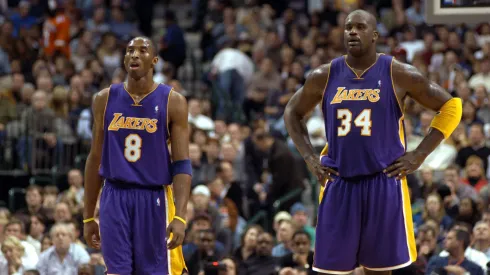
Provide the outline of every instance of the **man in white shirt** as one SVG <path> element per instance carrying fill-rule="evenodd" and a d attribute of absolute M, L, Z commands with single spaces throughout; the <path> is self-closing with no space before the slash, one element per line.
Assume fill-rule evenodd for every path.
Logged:
<path fill-rule="evenodd" d="M 217 111 L 218 115 L 227 116 L 227 114 L 231 118 L 232 115 L 240 114 L 236 111 L 241 109 L 242 107 L 246 89 L 254 73 L 254 64 L 251 58 L 244 53 L 237 49 L 230 47 L 233 42 L 227 42 L 228 45 L 226 46 L 217 53 L 212 61 L 212 74 L 216 76 L 217 84 L 220 90 L 220 98 Z M 224 108 L 228 97 L 231 101 L 232 106 L 227 110 Z M 224 99 L 221 95 L 224 95 Z"/>
<path fill-rule="evenodd" d="M 38 270 L 41 275 L 78 275 L 78 267 L 82 264 L 86 264 L 90 262 L 90 257 L 86 250 L 76 244 L 72 243 L 73 237 L 73 233 L 69 225 L 62 223 L 55 224 L 51 230 L 50 234 L 53 241 L 53 246 L 41 253 L 36 269 Z"/>

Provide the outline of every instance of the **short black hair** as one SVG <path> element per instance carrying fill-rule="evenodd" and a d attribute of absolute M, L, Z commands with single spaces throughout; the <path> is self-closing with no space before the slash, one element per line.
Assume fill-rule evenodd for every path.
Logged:
<path fill-rule="evenodd" d="M 154 57 L 158 55 L 157 49 L 155 45 L 155 44 L 152 39 L 146 36 L 138 36 L 131 39 L 131 40 L 128 44 L 128 46 L 130 42 L 137 39 L 141 39 L 147 42 L 148 42 Z"/>
<path fill-rule="evenodd" d="M 457 230 L 453 229 L 450 231 L 454 231 L 456 234 L 456 239 L 463 242 L 463 248 L 465 251 L 470 244 L 470 233 L 464 230 Z"/>
<path fill-rule="evenodd" d="M 375 16 L 371 13 L 367 11 L 360 9 L 356 10 L 355 10 L 350 13 L 349 14 L 347 17 L 351 15 L 352 14 L 356 14 L 356 13 L 360 14 L 364 16 L 366 16 L 366 20 L 369 25 L 374 29 L 376 30 L 377 26 L 377 20 Z"/>
<path fill-rule="evenodd" d="M 294 233 L 292 237 L 293 240 L 296 236 L 302 235 L 306 236 L 309 241 L 311 242 L 311 238 L 310 236 L 307 232 L 303 230 L 301 230 L 294 232 Z"/>

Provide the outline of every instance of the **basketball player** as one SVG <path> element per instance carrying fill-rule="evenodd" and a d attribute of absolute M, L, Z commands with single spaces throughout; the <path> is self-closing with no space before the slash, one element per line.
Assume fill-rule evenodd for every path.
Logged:
<path fill-rule="evenodd" d="M 345 22 L 344 41 L 348 54 L 319 67 L 310 74 L 303 88 L 296 92 L 288 104 L 285 113 L 285 121 L 288 132 L 310 169 L 322 183 L 318 216 L 314 265 L 313 269 L 318 272 L 332 274 L 350 274 L 358 264 L 364 267 L 366 274 L 390 274 L 392 270 L 410 265 L 417 258 L 406 175 L 416 170 L 441 141 L 449 136 L 459 123 L 462 113 L 461 99 L 453 98 L 439 86 L 430 82 L 412 66 L 400 63 L 389 56 L 376 53 L 376 43 L 379 35 L 376 29 L 376 18 L 363 10 L 357 10 L 349 14 Z M 404 128 L 403 102 L 408 95 L 427 108 L 438 112 L 433 121 L 429 132 L 417 149 L 411 152 L 406 152 Z M 328 143 L 320 158 L 314 153 L 303 118 L 320 102 L 322 104 Z"/>
<path fill-rule="evenodd" d="M 94 121 L 92 147 L 86 163 L 85 180 L 84 236 L 89 246 L 96 248 L 101 248 L 107 268 L 107 274 L 137 275 L 180 275 L 186 269 L 181 249 L 186 225 L 184 218 L 189 197 L 192 171 L 188 150 L 188 111 L 186 99 L 170 87 L 153 82 L 153 71 L 158 59 L 155 48 L 149 38 L 137 37 L 130 41 L 126 49 L 124 64 L 129 76 L 127 83 L 115 84 L 99 92 L 93 103 Z M 100 200 L 100 239 L 98 225 L 94 220 L 94 212 L 98 195 L 102 184 L 102 178 L 105 179 Z M 172 160 L 166 143 L 171 141 Z"/>

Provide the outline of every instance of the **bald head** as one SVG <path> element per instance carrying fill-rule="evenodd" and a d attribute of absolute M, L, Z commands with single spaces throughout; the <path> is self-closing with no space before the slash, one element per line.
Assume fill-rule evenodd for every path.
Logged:
<path fill-rule="evenodd" d="M 377 25 L 377 20 L 374 15 L 364 10 L 359 9 L 352 12 L 347 16 L 347 20 L 352 17 L 354 16 L 358 16 L 364 20 L 368 25 L 374 29 L 376 29 Z"/>

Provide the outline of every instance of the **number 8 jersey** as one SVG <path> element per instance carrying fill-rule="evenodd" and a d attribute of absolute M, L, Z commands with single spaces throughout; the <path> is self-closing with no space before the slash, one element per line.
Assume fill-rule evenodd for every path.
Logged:
<path fill-rule="evenodd" d="M 347 64 L 346 55 L 335 59 L 331 62 L 329 74 L 322 101 L 322 109 L 325 121 L 325 127 L 328 143 L 328 153 L 320 155 L 322 165 L 337 169 L 341 177 L 353 177 L 372 174 L 380 172 L 405 153 L 405 137 L 403 119 L 403 112 L 396 96 L 392 75 L 392 67 L 393 57 L 380 54 L 376 62 L 360 75 Z"/>
<path fill-rule="evenodd" d="M 160 84 L 151 92 L 144 97 L 137 103 L 125 88 L 124 83 L 111 85 L 103 120 L 104 136 L 102 158 L 99 174 L 104 178 L 109 180 L 149 186 L 168 185 L 172 181 L 170 168 L 171 160 L 167 144 L 170 137 L 167 113 L 169 97 L 173 91 L 170 86 Z"/>

